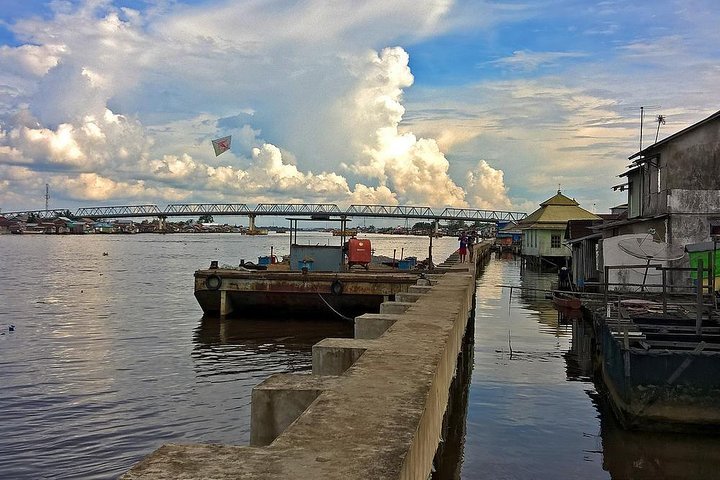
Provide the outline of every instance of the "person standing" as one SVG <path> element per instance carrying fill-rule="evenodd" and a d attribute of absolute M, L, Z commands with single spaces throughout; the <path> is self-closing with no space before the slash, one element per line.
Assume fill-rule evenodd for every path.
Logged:
<path fill-rule="evenodd" d="M 468 242 L 468 238 L 464 232 L 459 236 L 459 247 L 458 254 L 459 252 L 460 263 L 464 263 L 466 259 L 467 254 Z"/>
<path fill-rule="evenodd" d="M 474 247 L 477 242 L 477 232 L 475 231 L 471 231 L 468 237 L 468 253 L 469 259 L 472 263 L 473 259 L 474 251 Z"/>

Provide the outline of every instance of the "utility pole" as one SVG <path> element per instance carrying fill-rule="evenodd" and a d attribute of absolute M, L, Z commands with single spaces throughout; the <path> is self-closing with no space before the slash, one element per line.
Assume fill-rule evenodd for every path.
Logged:
<path fill-rule="evenodd" d="M 45 186 L 46 187 L 45 196 L 45 211 L 47 212 L 49 209 L 49 197 L 50 199 L 49 192 L 49 185 L 47 182 Z"/>

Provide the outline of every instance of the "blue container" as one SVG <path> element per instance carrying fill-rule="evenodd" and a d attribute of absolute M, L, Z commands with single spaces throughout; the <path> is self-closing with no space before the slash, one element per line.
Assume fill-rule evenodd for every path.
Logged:
<path fill-rule="evenodd" d="M 265 266 L 270 265 L 272 262 L 272 258 L 269 256 L 260 256 L 262 257 L 258 257 L 258 265 Z"/>
<path fill-rule="evenodd" d="M 401 270 L 409 270 L 413 268 L 415 263 L 409 260 L 400 260 L 398 263 L 398 268 Z"/>
<path fill-rule="evenodd" d="M 298 270 L 303 270 L 305 267 L 308 271 L 312 271 L 313 269 L 313 262 L 308 262 L 301 260 L 299 261 L 298 262 Z"/>

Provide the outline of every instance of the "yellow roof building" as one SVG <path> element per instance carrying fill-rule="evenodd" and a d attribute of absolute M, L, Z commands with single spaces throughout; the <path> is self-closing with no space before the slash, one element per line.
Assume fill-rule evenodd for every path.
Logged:
<path fill-rule="evenodd" d="M 578 202 L 564 195 L 558 190 L 556 195 L 548 199 L 540 204 L 540 208 L 519 222 L 519 228 L 524 229 L 535 228 L 565 230 L 568 220 L 600 220 L 600 217 L 580 207 Z"/>
<path fill-rule="evenodd" d="M 540 204 L 540 208 L 518 223 L 518 226 L 522 231 L 522 255 L 526 256 L 552 259 L 553 263 L 559 264 L 566 261 L 561 259 L 571 257 L 571 250 L 562 241 L 568 221 L 573 220 L 600 220 L 600 217 L 580 207 L 578 202 L 564 195 L 558 190 L 557 194 Z"/>

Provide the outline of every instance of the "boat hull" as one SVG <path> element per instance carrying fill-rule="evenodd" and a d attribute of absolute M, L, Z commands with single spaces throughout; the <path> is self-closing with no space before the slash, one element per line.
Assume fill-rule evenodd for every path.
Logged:
<path fill-rule="evenodd" d="M 624 427 L 632 429 L 720 432 L 720 379 L 717 374 L 720 369 L 720 352 L 697 352 L 692 350 L 652 349 L 647 351 L 641 348 L 625 348 L 605 325 L 601 330 L 602 354 L 601 374 L 613 409 Z"/>
<path fill-rule="evenodd" d="M 568 294 L 564 294 L 556 292 L 553 292 L 553 296 L 552 298 L 553 302 L 558 308 L 574 310 L 579 310 L 582 306 L 582 301 L 578 298 Z"/>
<path fill-rule="evenodd" d="M 357 314 L 378 312 L 381 303 L 386 300 L 393 299 L 395 294 L 408 291 L 410 285 L 414 285 L 419 275 L 408 273 L 369 273 L 364 271 L 344 272 L 312 272 L 264 271 L 246 271 L 226 269 L 208 269 L 195 272 L 195 296 L 203 311 L 209 315 L 228 315 L 248 317 L 282 317 L 291 314 L 295 317 L 337 317 L 341 315 L 349 317 Z"/>

